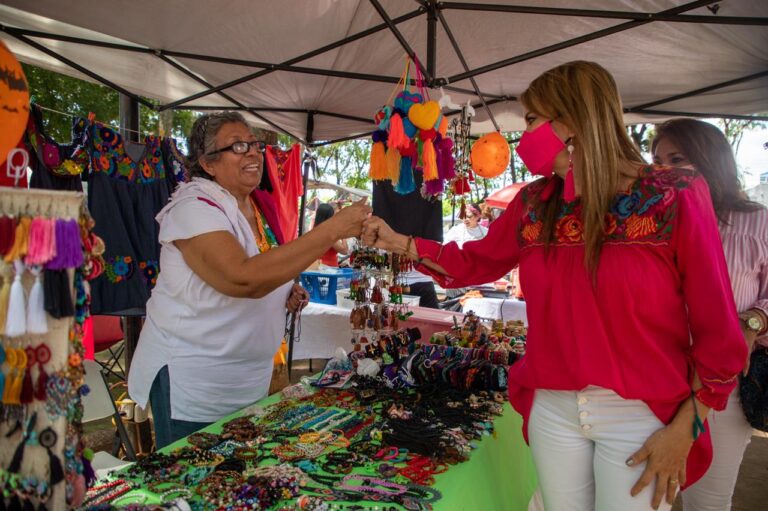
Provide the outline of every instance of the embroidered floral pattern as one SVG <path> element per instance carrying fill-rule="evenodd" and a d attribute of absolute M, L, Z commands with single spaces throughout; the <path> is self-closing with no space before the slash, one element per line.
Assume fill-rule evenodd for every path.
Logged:
<path fill-rule="evenodd" d="M 637 180 L 629 191 L 617 195 L 605 220 L 605 231 L 608 242 L 632 242 L 663 243 L 668 242 L 671 237 L 677 209 L 675 201 L 678 191 L 687 188 L 695 176 L 691 171 L 661 166 L 648 166 L 642 172 L 641 178 Z M 521 246 L 534 245 L 543 243 L 543 222 L 538 218 L 530 199 L 543 191 L 549 180 L 542 179 L 524 188 L 522 200 L 529 206 L 522 218 L 518 235 Z M 555 239 L 557 244 L 580 244 L 584 242 L 580 199 L 570 202 L 564 202 L 555 224 Z"/>
<path fill-rule="evenodd" d="M 159 179 L 165 179 L 165 172 L 160 137 L 148 135 L 144 139 L 145 151 L 141 160 L 135 162 L 127 153 L 122 136 L 108 126 L 94 124 L 91 130 L 92 134 L 93 154 L 92 160 L 94 172 L 102 172 L 114 178 L 131 182 L 149 183 Z"/>
<path fill-rule="evenodd" d="M 142 273 L 142 277 L 146 285 L 151 289 L 155 286 L 159 270 L 158 261 L 149 260 L 147 261 L 141 261 L 139 264 L 139 268 Z"/>
<path fill-rule="evenodd" d="M 107 259 L 105 265 L 105 274 L 108 280 L 112 283 L 118 283 L 129 279 L 133 276 L 134 270 L 134 265 L 132 257 L 128 256 L 115 256 Z"/>
<path fill-rule="evenodd" d="M 27 126 L 27 138 L 31 148 L 38 156 L 40 160 L 53 174 L 68 177 L 81 174 L 89 165 L 89 154 L 87 148 L 89 140 L 88 120 L 81 118 L 74 118 L 71 133 L 71 141 L 67 144 L 59 144 L 45 133 L 41 109 L 33 103 L 30 109 L 30 115 Z"/>

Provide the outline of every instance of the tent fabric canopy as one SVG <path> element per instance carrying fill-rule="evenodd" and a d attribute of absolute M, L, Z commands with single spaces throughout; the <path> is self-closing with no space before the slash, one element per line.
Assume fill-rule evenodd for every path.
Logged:
<path fill-rule="evenodd" d="M 237 108 L 246 112 L 254 125 L 287 133 L 309 144 L 364 135 L 373 129 L 372 116 L 389 98 L 404 68 L 406 53 L 418 56 L 435 99 L 441 84 L 456 104 L 471 103 L 478 111 L 471 130 L 475 133 L 523 129 L 522 110 L 516 99 L 531 80 L 545 70 L 568 60 L 585 59 L 600 62 L 615 76 L 623 99 L 627 122 L 654 121 L 678 115 L 739 116 L 768 111 L 768 2 L 757 0 L 725 0 L 718 2 L 671 0 L 541 0 L 513 5 L 495 0 L 473 3 L 400 0 L 203 0 L 192 2 L 181 0 L 119 2 L 106 0 L 0 0 L 0 38 L 22 61 L 73 76 L 109 84 L 127 93 L 159 100 L 162 108 L 213 109 Z"/>

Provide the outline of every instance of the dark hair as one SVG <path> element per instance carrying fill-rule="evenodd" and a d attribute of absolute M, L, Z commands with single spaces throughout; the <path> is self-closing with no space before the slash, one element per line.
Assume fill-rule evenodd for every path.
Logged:
<path fill-rule="evenodd" d="M 314 223 L 314 227 L 319 225 L 334 216 L 334 210 L 333 206 L 327 203 L 321 203 L 318 207 L 315 216 Z"/>
<path fill-rule="evenodd" d="M 665 122 L 656 128 L 656 135 L 652 141 L 651 150 L 654 154 L 659 141 L 666 138 L 677 148 L 706 180 L 709 186 L 715 212 L 720 222 L 727 223 L 728 213 L 732 211 L 748 212 L 764 208 L 761 204 L 751 201 L 744 192 L 738 175 L 736 163 L 732 148 L 724 134 L 715 126 L 709 123 L 689 118 L 677 118 Z"/>
<path fill-rule="evenodd" d="M 204 170 L 201 164 L 202 159 L 208 162 L 216 161 L 221 158 L 221 153 L 209 156 L 207 155 L 215 150 L 216 137 L 221 128 L 226 124 L 239 123 L 248 127 L 246 120 L 240 113 L 232 111 L 223 111 L 210 114 L 205 114 L 196 119 L 192 127 L 189 139 L 189 153 L 185 162 L 188 174 L 188 180 L 197 177 L 213 180 L 212 176 Z M 258 189 L 273 191 L 266 167 L 266 158 L 264 158 L 264 167 L 262 171 L 262 178 Z"/>

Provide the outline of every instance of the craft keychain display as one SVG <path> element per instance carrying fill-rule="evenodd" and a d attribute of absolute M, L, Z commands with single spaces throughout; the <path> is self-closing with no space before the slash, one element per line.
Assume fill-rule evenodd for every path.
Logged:
<path fill-rule="evenodd" d="M 413 314 L 403 302 L 404 291 L 406 287 L 402 275 L 413 267 L 409 258 L 366 247 L 355 249 L 350 256 L 350 263 L 355 270 L 350 286 L 350 297 L 355 303 L 350 315 L 352 334 L 351 342 L 358 347 L 378 338 L 379 334 L 398 330 L 401 323 Z"/>

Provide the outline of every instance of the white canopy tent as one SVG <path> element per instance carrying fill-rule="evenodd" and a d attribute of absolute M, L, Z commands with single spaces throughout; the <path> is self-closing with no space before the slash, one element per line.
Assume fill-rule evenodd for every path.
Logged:
<path fill-rule="evenodd" d="M 70 75 L 108 84 L 124 93 L 160 100 L 160 109 L 239 109 L 247 112 L 255 125 L 288 133 L 310 145 L 363 135 L 373 130 L 372 115 L 386 102 L 403 70 L 406 53 L 418 56 L 434 97 L 441 84 L 456 104 L 472 103 L 477 111 L 473 133 L 523 128 L 517 97 L 537 74 L 560 63 L 577 59 L 597 60 L 615 75 L 623 98 L 628 123 L 682 115 L 739 117 L 768 111 L 768 0 L 679 1 L 675 0 L 539 0 L 522 5 L 490 0 L 479 3 L 439 2 L 432 0 L 136 0 L 129 2 L 102 0 L 0 0 L 0 37 L 22 61 Z"/>

